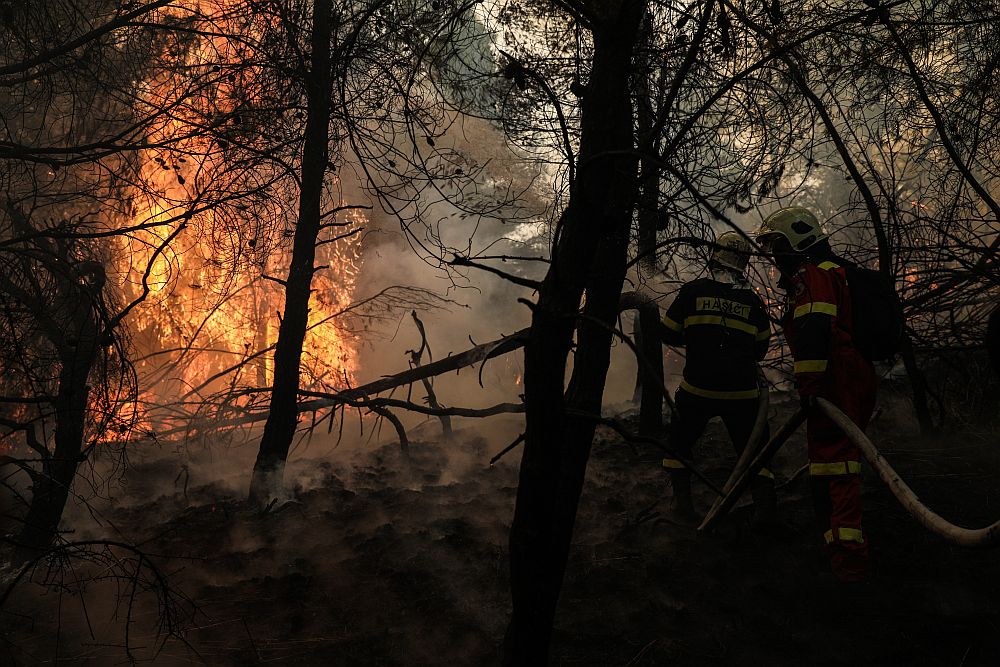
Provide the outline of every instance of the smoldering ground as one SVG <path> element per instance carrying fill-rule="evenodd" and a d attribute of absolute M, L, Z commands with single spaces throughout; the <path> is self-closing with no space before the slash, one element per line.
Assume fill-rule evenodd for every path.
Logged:
<path fill-rule="evenodd" d="M 390 440 L 364 448 L 342 448 L 321 460 L 300 458 L 290 464 L 291 498 L 265 513 L 246 507 L 241 496 L 217 483 L 197 484 L 152 498 L 110 503 L 100 510 L 105 522 L 149 552 L 197 607 L 180 641 L 170 640 L 155 653 L 155 599 L 141 599 L 130 638 L 135 655 L 156 664 L 495 664 L 509 609 L 506 541 L 516 484 L 516 452 L 492 467 L 486 464 L 494 446 L 463 425 L 447 443 L 435 423 L 416 429 L 408 458 Z M 594 445 L 556 627 L 553 664 L 804 665 L 990 665 L 1000 656 L 995 630 L 1000 569 L 991 551 L 955 550 L 922 531 L 865 472 L 866 533 L 870 531 L 878 575 L 871 586 L 845 589 L 830 578 L 814 522 L 806 478 L 794 475 L 805 461 L 803 434 L 796 435 L 775 462 L 784 530 L 761 535 L 751 527 L 748 506 L 739 507 L 712 535 L 701 535 L 667 521 L 664 511 L 669 494 L 657 452 L 633 446 L 601 428 Z M 997 461 L 995 437 L 982 435 L 958 444 L 951 435 L 920 438 L 891 412 L 882 412 L 872 429 L 923 499 L 953 519 L 975 525 L 991 519 Z M 121 618 L 111 618 L 115 592 L 92 585 L 80 595 L 38 594 L 39 589 L 25 586 L 14 601 L 19 623 L 5 623 L 5 640 L 21 665 L 60 659 L 65 664 L 109 664 L 122 660 Z M 695 454 L 706 473 L 721 483 L 735 458 L 721 425 L 713 423 Z M 132 471 L 151 486 L 170 489 L 175 471 L 166 461 L 136 462 Z M 787 418 L 792 406 L 775 396 L 772 419 Z M 710 490 L 699 485 L 695 502 L 705 511 L 713 498 Z M 962 458 L 939 453 L 962 444 Z M 89 625 L 80 609 L 87 600 Z"/>

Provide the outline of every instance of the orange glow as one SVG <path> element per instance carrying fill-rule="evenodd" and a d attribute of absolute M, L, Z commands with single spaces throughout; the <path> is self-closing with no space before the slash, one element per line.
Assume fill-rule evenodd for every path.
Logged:
<path fill-rule="evenodd" d="M 126 303 L 143 295 L 143 275 L 150 294 L 130 315 L 128 324 L 134 338 L 141 396 L 123 412 L 135 411 L 139 430 L 150 431 L 201 411 L 210 396 L 232 391 L 224 407 L 237 410 L 265 398 L 267 392 L 251 394 L 239 390 L 269 387 L 273 377 L 273 352 L 284 304 L 284 286 L 277 281 L 287 278 L 298 193 L 289 178 L 235 166 L 219 133 L 199 131 L 208 118 L 235 115 L 247 104 L 255 73 L 252 67 L 240 67 L 237 74 L 221 76 L 161 117 L 146 135 L 147 148 L 139 152 L 141 189 L 136 190 L 129 218 L 120 221 L 122 226 L 151 225 L 122 239 L 115 255 L 121 258 L 111 279 L 121 286 Z M 330 390 L 352 382 L 356 371 L 355 341 L 335 316 L 351 303 L 360 264 L 360 242 L 350 238 L 317 247 L 309 324 L 302 355 L 300 384 L 305 389 Z M 191 79 L 219 70 L 217 63 L 242 62 L 243 54 L 221 34 L 247 30 L 245 17 L 226 17 L 227 0 L 193 0 L 175 5 L 170 11 L 211 15 L 215 30 L 177 56 L 179 68 Z M 179 76 L 167 72 L 142 83 L 143 101 L 152 109 L 166 108 L 177 96 Z M 240 203 L 211 206 L 206 204 L 258 186 L 266 181 L 267 204 L 240 212 Z M 337 222 L 363 223 L 360 212 L 339 213 Z M 328 179 L 328 192 L 338 192 L 338 181 Z M 326 201 L 326 207 L 341 205 L 343 201 Z M 333 227 L 333 235 L 350 229 Z"/>

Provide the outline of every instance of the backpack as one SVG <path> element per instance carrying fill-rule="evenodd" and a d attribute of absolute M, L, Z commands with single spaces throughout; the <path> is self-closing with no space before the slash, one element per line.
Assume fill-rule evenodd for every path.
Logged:
<path fill-rule="evenodd" d="M 901 345 L 904 333 L 905 319 L 901 302 L 895 290 L 894 285 L 877 271 L 845 263 L 844 267 L 851 298 L 853 313 L 853 330 L 851 334 L 855 348 L 869 361 L 889 361 L 895 356 Z"/>

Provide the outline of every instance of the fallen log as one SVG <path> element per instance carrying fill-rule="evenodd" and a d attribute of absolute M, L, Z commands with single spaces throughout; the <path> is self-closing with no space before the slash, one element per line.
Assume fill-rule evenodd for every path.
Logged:
<path fill-rule="evenodd" d="M 328 394 L 328 397 L 299 403 L 299 412 L 321 409 L 380 393 L 388 390 L 475 364 L 510 352 L 523 347 L 527 340 L 529 329 L 525 328 L 505 337 L 477 346 L 458 354 L 390 376 L 386 376 L 380 379 L 358 387 L 340 392 Z M 309 395 L 305 390 L 299 394 Z"/>

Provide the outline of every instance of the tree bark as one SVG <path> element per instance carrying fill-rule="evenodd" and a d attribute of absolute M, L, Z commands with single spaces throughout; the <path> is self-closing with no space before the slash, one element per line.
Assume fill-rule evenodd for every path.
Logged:
<path fill-rule="evenodd" d="M 81 289 L 76 272 L 52 271 L 52 275 L 60 283 L 57 289 L 61 293 L 48 311 L 39 313 L 40 318 L 50 319 L 57 328 L 48 335 L 58 351 L 60 365 L 58 389 L 52 404 L 55 415 L 54 452 L 43 461 L 41 471 L 34 475 L 31 501 L 18 541 L 15 557 L 16 562 L 24 562 L 36 557 L 50 547 L 58 532 L 58 528 L 78 466 L 82 460 L 90 386 L 88 381 L 99 352 L 100 326 L 94 307 L 93 296 Z M 104 284 L 103 273 L 93 289 L 99 291 Z M 63 335 L 58 340 L 54 337 L 57 330 Z"/>
<path fill-rule="evenodd" d="M 910 335 L 906 333 L 903 338 L 901 345 L 900 354 L 910 381 L 914 409 L 922 435 L 932 433 L 936 431 L 927 398 L 927 388 L 926 379 L 918 364 Z"/>
<path fill-rule="evenodd" d="M 511 580 L 513 612 L 505 640 L 504 661 L 506 665 L 544 665 L 548 656 L 552 628 L 594 429 L 594 420 L 568 417 L 566 407 L 598 415 L 610 356 L 611 337 L 627 261 L 626 253 L 637 182 L 629 75 L 632 56 L 645 3 L 639 0 L 625 0 L 603 14 L 608 18 L 594 28 L 594 54 L 590 81 L 581 103 L 579 168 L 567 208 L 560 221 L 551 266 L 540 288 L 525 353 L 526 433 L 515 512 L 510 536 Z M 564 394 L 564 376 L 575 330 L 579 337 L 569 389 Z M 584 320 L 577 315 L 585 289 L 587 296 Z"/>
<path fill-rule="evenodd" d="M 655 131 L 656 123 L 653 94 L 648 84 L 652 72 L 659 69 L 658 63 L 651 63 L 647 51 L 651 52 L 653 33 L 652 17 L 647 14 L 642 21 L 639 38 L 644 47 L 642 61 L 637 64 L 638 74 L 635 79 L 637 134 L 641 155 L 639 166 L 639 191 L 636 215 L 637 231 L 637 253 L 640 260 L 638 265 L 642 275 L 649 277 L 654 275 L 657 269 L 656 256 L 657 228 L 659 219 L 660 169 L 656 159 L 651 158 L 659 153 L 659 143 Z"/>
<path fill-rule="evenodd" d="M 292 257 L 285 285 L 285 306 L 275 348 L 273 380 L 270 407 L 252 477 L 249 499 L 252 503 L 265 504 L 282 490 L 284 467 L 297 424 L 298 414 L 297 403 L 302 349 L 307 326 L 311 285 L 314 269 L 316 241 L 321 227 L 321 207 L 328 152 L 330 105 L 331 31 L 331 0 L 316 0 L 313 7 L 310 70 L 306 73 L 307 113 L 301 172 L 301 183 L 298 220 L 294 234 Z"/>
<path fill-rule="evenodd" d="M 54 454 L 43 464 L 42 472 L 34 478 L 31 502 L 18 543 L 16 559 L 19 563 L 36 557 L 51 545 L 58 531 L 58 527 L 80 459 L 84 437 L 87 404 L 89 395 L 87 379 L 95 357 L 93 350 L 80 350 L 79 356 L 62 360 L 58 393 L 54 403 L 56 418 Z"/>
<path fill-rule="evenodd" d="M 664 400 L 663 379 L 663 352 L 658 330 L 660 319 L 658 306 L 649 296 L 636 292 L 629 292 L 621 295 L 619 306 L 620 310 L 633 309 L 638 310 L 635 332 L 635 344 L 641 354 L 641 358 L 637 357 L 637 390 L 639 395 L 640 409 L 639 433 L 643 436 L 660 437 L 663 424 L 662 409 Z"/>

